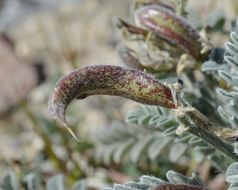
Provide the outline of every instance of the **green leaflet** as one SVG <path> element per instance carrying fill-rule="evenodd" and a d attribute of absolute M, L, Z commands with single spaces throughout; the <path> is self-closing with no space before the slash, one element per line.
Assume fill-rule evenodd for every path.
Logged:
<path fill-rule="evenodd" d="M 235 163 L 231 164 L 228 168 L 226 172 L 226 181 L 231 184 L 229 188 L 229 190 L 236 190 L 238 187 L 238 164 L 236 161 Z"/>
<path fill-rule="evenodd" d="M 157 190 L 164 190 L 168 189 L 175 190 L 207 190 L 207 188 L 203 187 L 201 180 L 197 175 L 193 175 L 193 176 L 189 178 L 182 175 L 176 172 L 172 171 L 168 171 L 166 175 L 169 181 L 165 181 L 160 179 L 153 176 L 141 176 L 139 182 L 129 182 L 123 185 L 119 184 L 115 184 L 112 188 L 107 188 L 105 189 L 116 190 L 152 190 L 150 189 Z M 174 182 L 175 178 L 176 180 L 175 184 Z"/>
<path fill-rule="evenodd" d="M 52 190 L 62 190 L 66 189 L 66 188 L 64 184 L 64 176 L 59 174 L 53 176 L 48 179 L 45 185 L 44 186 L 41 180 L 42 176 L 35 173 L 30 173 L 25 176 L 24 175 L 23 181 L 17 178 L 16 174 L 14 172 L 10 172 L 10 173 L 6 175 L 2 181 L 0 183 L 0 189 L 3 190 L 17 190 L 21 189 L 28 190 L 39 190 L 43 189 Z M 83 180 L 79 180 L 74 183 L 72 188 L 69 189 L 71 190 L 86 190 L 86 182 Z M 24 184 L 24 188 L 20 185 L 20 184 Z M 46 187 L 46 188 L 43 187 L 47 186 Z"/>

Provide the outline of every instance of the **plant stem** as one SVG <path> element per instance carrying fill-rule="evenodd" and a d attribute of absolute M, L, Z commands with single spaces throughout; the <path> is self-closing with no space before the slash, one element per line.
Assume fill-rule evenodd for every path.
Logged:
<path fill-rule="evenodd" d="M 196 109 L 192 107 L 181 107 L 176 110 L 175 109 L 175 114 L 180 122 L 185 125 L 189 127 L 188 132 L 189 132 L 199 137 L 218 149 L 226 155 L 233 159 L 233 160 L 238 161 L 238 155 L 235 154 L 233 146 L 225 142 L 219 137 L 215 134 L 219 129 L 216 128 L 214 124 L 209 121 L 209 119 Z"/>
<path fill-rule="evenodd" d="M 28 107 L 27 102 L 23 102 L 21 105 L 21 107 L 24 112 L 31 122 L 33 127 L 33 128 L 38 135 L 43 139 L 45 146 L 46 151 L 47 153 L 52 159 L 60 170 L 65 173 L 68 174 L 68 171 L 66 167 L 66 163 L 63 160 L 59 159 L 52 148 L 52 144 L 50 139 L 49 138 L 40 128 L 37 120 Z"/>
<path fill-rule="evenodd" d="M 65 134 L 65 131 L 61 128 L 59 128 L 59 132 L 62 140 L 63 142 L 63 144 L 68 155 L 68 157 L 74 165 L 74 167 L 77 171 L 78 172 L 77 177 L 77 178 L 82 177 L 84 177 L 84 173 L 80 171 L 82 170 L 81 169 L 79 165 L 75 159 L 74 158 L 72 154 L 73 154 L 71 149 L 70 146 L 69 141 Z"/>

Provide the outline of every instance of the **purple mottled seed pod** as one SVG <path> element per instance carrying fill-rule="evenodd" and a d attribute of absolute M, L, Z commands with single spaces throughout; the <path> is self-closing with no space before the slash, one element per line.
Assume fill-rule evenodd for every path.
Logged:
<path fill-rule="evenodd" d="M 202 46 L 199 33 L 184 19 L 178 16 L 171 11 L 160 6 L 150 5 L 138 9 L 135 13 L 135 20 L 140 26 L 145 28 L 155 33 L 159 37 L 167 41 L 171 44 L 173 44 L 181 48 L 185 52 L 190 54 L 196 59 L 200 61 L 204 61 L 208 58 L 208 54 L 201 54 Z"/>
<path fill-rule="evenodd" d="M 122 67 L 118 66 L 104 65 L 97 65 L 93 66 L 86 66 L 74 71 L 68 75 L 59 80 L 54 90 L 49 99 L 48 107 L 50 115 L 59 121 L 65 126 L 67 126 L 67 123 L 65 119 L 65 111 L 68 105 L 73 99 L 77 98 L 81 99 L 91 95 L 107 95 L 120 96 L 145 104 L 153 105 L 157 105 L 169 108 L 175 108 L 176 106 L 173 99 L 172 93 L 169 87 L 162 84 L 152 76 L 143 72 L 136 70 Z"/>

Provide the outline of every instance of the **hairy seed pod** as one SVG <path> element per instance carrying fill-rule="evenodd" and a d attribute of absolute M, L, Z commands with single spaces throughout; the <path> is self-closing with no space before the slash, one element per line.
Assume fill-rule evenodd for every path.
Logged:
<path fill-rule="evenodd" d="M 171 43 L 168 42 L 153 33 L 147 29 L 135 26 L 119 18 L 114 17 L 114 23 L 117 28 L 121 31 L 123 37 L 127 40 L 139 40 L 146 41 L 149 39 L 149 41 L 151 44 L 152 45 L 160 49 L 160 50 L 169 52 L 172 57 L 179 57 L 185 51 L 182 51 L 179 47 L 172 45 L 171 47 Z"/>
<path fill-rule="evenodd" d="M 138 25 L 147 29 L 155 33 L 159 37 L 181 48 L 184 52 L 188 53 L 198 60 L 203 61 L 208 58 L 208 54 L 202 54 L 201 52 L 202 48 L 202 44 L 200 40 L 200 36 L 198 32 L 183 18 L 178 16 L 174 13 L 160 6 L 150 5 L 138 9 L 135 13 L 135 19 Z"/>
<path fill-rule="evenodd" d="M 65 119 L 65 111 L 68 105 L 72 100 L 76 98 L 81 99 L 91 95 L 111 95 L 124 97 L 144 104 L 157 105 L 172 108 L 176 107 L 174 102 L 172 93 L 169 87 L 162 84 L 152 76 L 143 72 L 134 69 L 124 68 L 119 66 L 103 65 L 97 65 L 93 66 L 86 66 L 74 71 L 60 80 L 59 81 L 49 99 L 48 106 L 49 111 L 50 115 L 59 121 L 65 126 L 68 127 L 67 123 Z"/>

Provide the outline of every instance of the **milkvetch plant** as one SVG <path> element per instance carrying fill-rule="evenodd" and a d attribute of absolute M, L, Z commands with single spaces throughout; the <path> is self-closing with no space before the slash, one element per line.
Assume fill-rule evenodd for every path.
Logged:
<path fill-rule="evenodd" d="M 164 114 L 153 113 L 145 119 L 143 109 L 149 110 L 145 106 L 134 112 L 130 112 L 127 118 L 127 123 L 137 123 L 150 126 L 150 129 L 154 129 L 164 133 L 172 138 L 180 138 L 183 143 L 199 147 L 204 153 L 212 158 L 216 158 L 219 154 L 225 156 L 229 163 L 238 162 L 237 145 L 238 134 L 237 84 L 238 48 L 238 31 L 231 32 L 231 42 L 226 43 L 224 52 L 224 61 L 217 60 L 215 55 L 218 50 L 212 46 L 210 41 L 190 24 L 184 17 L 184 0 L 179 10 L 179 3 L 169 3 L 165 4 L 161 1 L 136 1 L 134 5 L 134 24 L 115 18 L 116 25 L 125 39 L 142 43 L 141 47 L 145 53 L 139 53 L 126 46 L 120 46 L 117 51 L 127 67 L 108 65 L 90 65 L 77 69 L 59 80 L 50 96 L 48 106 L 50 115 L 57 120 L 77 139 L 65 117 L 66 107 L 75 99 L 83 99 L 92 95 L 110 95 L 123 97 L 146 105 L 164 107 L 157 110 L 170 110 Z M 175 172 L 167 173 L 168 181 L 146 176 L 140 178 L 140 182 L 133 182 L 123 185 L 115 185 L 112 189 L 151 189 L 162 190 L 166 189 L 195 190 L 206 190 L 205 186 L 198 177 L 188 178 Z M 230 190 L 237 186 L 237 178 L 238 172 L 231 168 L 236 168 L 237 163 L 233 163 L 227 172 L 227 180 L 231 185 Z M 168 73 L 174 76 L 173 81 L 168 82 L 162 75 Z M 220 95 L 229 100 L 229 104 L 220 98 Z M 214 76 L 215 80 L 211 80 L 208 71 Z M 193 99 L 187 100 L 186 95 L 192 95 Z M 188 89 L 188 84 L 192 84 L 192 89 Z M 174 118 L 172 125 L 167 123 Z M 161 115 L 165 117 L 161 121 Z"/>

